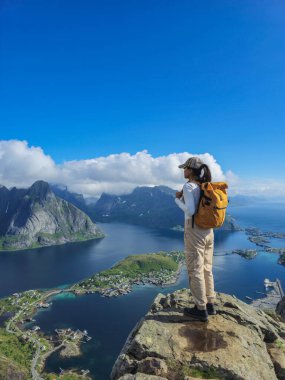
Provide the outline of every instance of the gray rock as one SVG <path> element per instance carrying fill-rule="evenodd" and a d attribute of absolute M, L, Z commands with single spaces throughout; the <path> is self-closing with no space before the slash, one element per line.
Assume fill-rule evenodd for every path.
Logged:
<path fill-rule="evenodd" d="M 147 380 L 152 376 L 172 380 L 185 380 L 205 376 L 206 378 L 217 379 L 271 380 L 283 378 L 283 344 L 285 336 L 285 324 L 277 321 L 262 311 L 256 309 L 232 296 L 222 293 L 217 293 L 216 307 L 218 311 L 217 315 L 209 316 L 209 322 L 205 323 L 192 320 L 183 314 L 183 307 L 194 305 L 189 289 L 181 289 L 169 295 L 158 294 L 145 317 L 141 319 L 130 333 L 122 350 L 114 365 L 110 376 L 110 380 L 137 379 L 137 375 Z"/>
<path fill-rule="evenodd" d="M 283 297 L 278 303 L 276 307 L 276 314 L 277 312 L 284 321 L 285 321 L 285 296 L 283 296 Z"/>

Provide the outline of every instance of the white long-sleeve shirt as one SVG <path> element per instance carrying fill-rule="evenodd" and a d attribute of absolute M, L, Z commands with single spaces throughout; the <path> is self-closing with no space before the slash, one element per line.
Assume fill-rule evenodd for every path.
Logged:
<path fill-rule="evenodd" d="M 185 215 L 185 219 L 188 219 L 193 217 L 191 216 L 197 212 L 198 206 L 200 198 L 200 193 L 201 191 L 199 185 L 198 185 L 194 182 L 186 182 L 183 186 L 183 196 L 180 198 L 175 198 L 175 201 L 178 206 L 183 210 Z"/>

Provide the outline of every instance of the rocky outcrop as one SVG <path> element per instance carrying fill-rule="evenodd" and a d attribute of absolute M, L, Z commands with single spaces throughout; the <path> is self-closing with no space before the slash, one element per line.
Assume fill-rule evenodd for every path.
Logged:
<path fill-rule="evenodd" d="M 278 303 L 276 307 L 276 311 L 278 315 L 279 314 L 281 318 L 285 321 L 285 296 L 283 296 L 283 297 Z"/>
<path fill-rule="evenodd" d="M 210 316 L 207 323 L 195 321 L 183 314 L 183 307 L 188 306 L 193 306 L 193 300 L 189 289 L 183 289 L 167 295 L 158 294 L 146 316 L 139 321 L 130 334 L 121 352 L 114 365 L 110 378 L 112 380 L 167 380 L 187 380 L 197 378 L 243 380 L 264 380 L 285 379 L 284 347 L 285 329 L 285 324 L 277 321 L 262 311 L 256 309 L 232 296 L 222 293 L 217 293 L 217 315 Z"/>
<path fill-rule="evenodd" d="M 66 201 L 55 196 L 48 183 L 41 181 L 37 181 L 29 189 L 21 189 L 13 188 L 9 190 L 4 187 L 0 188 L 0 249 L 6 250 L 45 246 L 73 241 L 85 240 L 103 236 L 102 232 L 98 228 L 85 213 Z"/>

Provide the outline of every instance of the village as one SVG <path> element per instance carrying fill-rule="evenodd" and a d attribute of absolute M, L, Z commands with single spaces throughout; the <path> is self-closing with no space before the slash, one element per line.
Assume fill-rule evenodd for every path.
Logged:
<path fill-rule="evenodd" d="M 105 284 L 107 284 L 107 286 L 98 287 L 94 278 L 92 278 L 86 281 L 82 285 L 78 286 L 74 289 L 70 289 L 77 295 L 84 294 L 93 294 L 98 291 L 102 296 L 107 297 L 115 297 L 120 295 L 124 295 L 130 293 L 133 289 L 133 285 L 143 285 L 150 284 L 158 286 L 165 286 L 176 282 L 181 270 L 182 263 L 179 263 L 177 272 L 175 272 L 163 269 L 155 272 L 150 272 L 146 275 L 137 274 L 137 277 L 131 278 L 124 276 L 123 272 L 120 274 L 116 275 L 100 276 L 100 281 Z"/>

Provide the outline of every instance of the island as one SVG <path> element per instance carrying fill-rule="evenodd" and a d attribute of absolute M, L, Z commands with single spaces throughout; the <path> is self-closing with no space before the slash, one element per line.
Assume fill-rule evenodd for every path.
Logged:
<path fill-rule="evenodd" d="M 257 245 L 266 248 L 270 248 L 267 243 L 270 243 L 269 238 L 285 239 L 285 234 L 283 233 L 269 231 L 265 232 L 263 232 L 259 229 L 255 227 L 249 227 L 244 229 L 245 233 L 249 236 L 248 239 L 253 243 Z"/>
<path fill-rule="evenodd" d="M 240 255 L 241 256 L 248 260 L 254 259 L 257 254 L 257 250 L 255 249 L 234 249 L 236 250 L 232 250 L 231 253 Z"/>
<path fill-rule="evenodd" d="M 269 240 L 266 238 L 262 236 L 249 236 L 249 241 L 259 246 L 264 247 L 268 247 Z"/>
<path fill-rule="evenodd" d="M 261 247 L 260 251 L 264 251 L 268 253 L 276 253 L 280 255 L 279 260 L 278 258 L 278 263 L 282 265 L 285 265 L 285 248 L 279 248 L 271 247 L 269 246 L 270 240 L 269 241 L 270 238 L 281 239 L 285 239 L 285 235 L 284 233 L 268 231 L 267 232 L 263 232 L 259 229 L 255 227 L 249 227 L 244 229 L 245 232 L 248 236 L 249 241 L 260 247 Z"/>
<path fill-rule="evenodd" d="M 279 255 L 285 254 L 285 248 L 275 248 L 269 247 L 264 250 L 267 252 L 276 253 L 281 254 Z"/>

